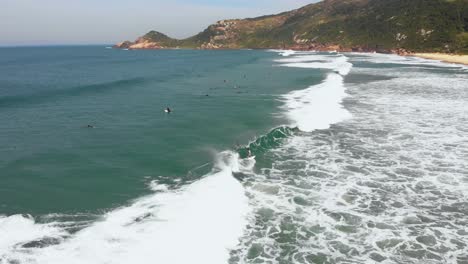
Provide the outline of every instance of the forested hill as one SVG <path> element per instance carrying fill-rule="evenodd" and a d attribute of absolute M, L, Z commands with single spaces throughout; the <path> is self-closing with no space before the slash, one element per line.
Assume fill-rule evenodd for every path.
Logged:
<path fill-rule="evenodd" d="M 358 50 L 362 51 L 383 50 L 387 51 L 396 50 L 468 53 L 468 0 L 326 0 L 321 2 L 308 5 L 298 9 L 280 14 L 246 19 L 223 20 L 211 25 L 202 32 L 192 37 L 180 40 L 174 39 L 156 31 L 152 31 L 133 42 L 122 42 L 115 46 L 119 48 L 206 48 L 210 49 L 271 48 Z"/>

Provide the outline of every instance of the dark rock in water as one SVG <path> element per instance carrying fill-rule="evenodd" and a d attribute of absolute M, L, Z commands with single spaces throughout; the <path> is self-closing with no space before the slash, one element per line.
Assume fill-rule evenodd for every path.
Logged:
<path fill-rule="evenodd" d="M 58 238 L 48 237 L 44 237 L 44 238 L 28 242 L 22 245 L 23 248 L 42 248 L 50 246 L 59 244 L 62 240 Z"/>

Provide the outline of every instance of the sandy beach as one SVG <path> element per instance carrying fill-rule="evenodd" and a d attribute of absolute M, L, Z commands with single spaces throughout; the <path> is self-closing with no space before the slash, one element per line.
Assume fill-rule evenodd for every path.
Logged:
<path fill-rule="evenodd" d="M 422 58 L 438 60 L 451 63 L 456 63 L 461 64 L 468 65 L 468 55 L 457 55 L 453 54 L 435 53 L 415 53 L 410 55 Z"/>

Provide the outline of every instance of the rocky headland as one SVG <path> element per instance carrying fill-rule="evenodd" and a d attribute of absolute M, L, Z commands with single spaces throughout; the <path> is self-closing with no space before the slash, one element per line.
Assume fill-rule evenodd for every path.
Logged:
<path fill-rule="evenodd" d="M 429 53 L 427 52 L 468 54 L 468 1 L 464 0 L 325 0 L 318 3 L 311 4 L 295 10 L 279 14 L 254 18 L 242 19 L 221 20 L 209 26 L 204 31 L 185 39 L 175 39 L 156 31 L 151 31 L 135 41 L 126 41 L 116 44 L 114 48 L 135 49 L 158 49 L 181 48 L 204 49 L 289 49 L 298 50 L 375 52 L 392 53 L 406 55 L 418 52 Z"/>

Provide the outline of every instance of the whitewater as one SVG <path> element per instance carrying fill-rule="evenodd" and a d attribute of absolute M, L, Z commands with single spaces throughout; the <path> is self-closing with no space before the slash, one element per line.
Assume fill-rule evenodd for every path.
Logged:
<path fill-rule="evenodd" d="M 211 172 L 188 185 L 170 186 L 154 181 L 148 185 L 154 194 L 136 199 L 128 205 L 108 212 L 85 224 L 76 232 L 69 232 L 64 222 L 38 223 L 29 215 L 0 216 L 0 263 L 168 263 L 172 264 L 193 263 L 422 263 L 466 263 L 468 213 L 467 208 L 468 174 L 467 105 L 468 97 L 466 68 L 460 66 L 390 55 L 349 54 L 287 51 L 275 51 L 282 57 L 273 61 L 273 66 L 324 71 L 325 77 L 320 83 L 278 96 L 282 106 L 279 110 L 289 122 L 279 138 L 269 134 L 277 144 L 261 146 L 263 138 L 250 142 L 249 146 L 263 165 L 236 152 L 223 150 L 216 155 Z M 378 67 L 383 64 L 392 64 L 393 68 Z"/>
<path fill-rule="evenodd" d="M 283 97 L 288 117 L 300 130 L 282 141 L 281 145 L 265 154 L 271 163 L 248 177 L 247 191 L 256 216 L 256 220 L 233 255 L 233 263 L 467 263 L 468 185 L 468 140 L 466 136 L 468 109 L 467 71 L 464 66 L 398 56 L 377 54 L 318 54 L 302 52 L 287 52 L 285 57 L 276 61 L 285 67 L 320 68 L 331 70 L 323 82 L 303 90 L 291 92 Z"/>

